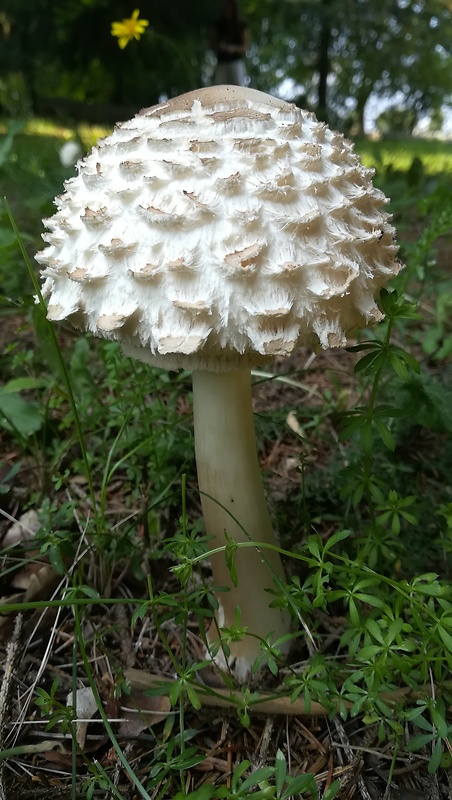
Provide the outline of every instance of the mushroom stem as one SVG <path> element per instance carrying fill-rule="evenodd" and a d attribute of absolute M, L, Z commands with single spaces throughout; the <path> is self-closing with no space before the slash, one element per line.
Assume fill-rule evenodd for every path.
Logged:
<path fill-rule="evenodd" d="M 206 532 L 212 549 L 227 544 L 225 533 L 237 543 L 254 541 L 275 546 L 276 542 L 268 510 L 257 456 L 251 392 L 251 378 L 249 370 L 239 370 L 231 372 L 215 373 L 204 371 L 193 371 L 193 382 L 195 445 L 198 479 Z M 228 666 L 239 679 L 246 680 L 254 661 L 261 651 L 258 637 L 264 638 L 271 632 L 273 641 L 290 630 L 290 614 L 268 606 L 273 598 L 265 589 L 271 588 L 273 575 L 283 579 L 284 575 L 279 555 L 274 549 L 247 547 L 237 549 L 233 558 L 237 574 L 237 586 L 233 585 L 224 552 L 211 556 L 214 587 L 227 587 L 228 591 L 218 591 L 219 610 L 208 634 L 208 640 L 212 642 L 219 639 L 218 628 L 237 625 L 236 607 L 240 608 L 241 625 L 247 627 L 248 632 L 240 641 L 231 643 L 229 659 L 220 650 L 215 660 L 223 667 Z"/>

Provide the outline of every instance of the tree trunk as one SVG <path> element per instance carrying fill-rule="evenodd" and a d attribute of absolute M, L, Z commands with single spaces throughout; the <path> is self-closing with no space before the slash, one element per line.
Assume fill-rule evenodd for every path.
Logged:
<path fill-rule="evenodd" d="M 331 70 L 330 55 L 330 47 L 332 35 L 331 28 L 331 23 L 330 8 L 332 0 L 321 0 L 321 25 L 318 46 L 318 58 L 317 62 L 318 76 L 318 88 L 317 107 L 316 112 L 319 119 L 328 122 L 328 78 Z"/>
<path fill-rule="evenodd" d="M 355 122 L 353 128 L 353 135 L 361 136 L 365 135 L 365 124 L 364 120 L 365 112 L 365 108 L 370 95 L 370 91 L 362 91 L 358 93 L 356 99 L 357 105 L 355 115 Z"/>

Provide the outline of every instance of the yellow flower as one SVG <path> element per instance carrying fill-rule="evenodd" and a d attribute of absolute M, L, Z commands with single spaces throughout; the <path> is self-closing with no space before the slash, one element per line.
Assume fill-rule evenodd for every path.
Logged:
<path fill-rule="evenodd" d="M 124 49 L 133 38 L 139 40 L 145 29 L 149 24 L 149 21 L 144 19 L 138 19 L 139 14 L 139 10 L 135 9 L 131 18 L 124 19 L 120 22 L 113 22 L 111 28 L 111 35 L 118 38 L 119 48 Z"/>

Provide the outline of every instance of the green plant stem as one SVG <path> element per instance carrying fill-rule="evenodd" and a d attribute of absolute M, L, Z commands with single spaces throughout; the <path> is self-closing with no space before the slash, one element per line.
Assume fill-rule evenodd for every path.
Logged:
<path fill-rule="evenodd" d="M 187 589 L 187 584 L 184 582 L 183 591 L 183 600 L 184 606 L 183 621 L 181 669 L 184 675 L 186 668 L 187 641 L 188 627 L 188 612 Z M 182 474 L 182 485 L 181 489 L 182 495 L 182 514 L 181 521 L 182 531 L 185 541 L 187 541 L 187 525 L 186 502 L 186 475 Z M 183 701 L 179 703 L 179 718 L 180 730 L 182 733 L 185 729 L 184 719 L 185 705 Z M 185 738 L 181 734 L 180 745 L 180 750 L 182 754 L 185 749 Z M 183 789 L 184 783 L 182 769 L 180 775 L 181 786 Z"/>
<path fill-rule="evenodd" d="M 386 363 L 391 337 L 393 324 L 393 320 L 389 318 L 388 322 L 387 329 L 384 341 L 384 347 L 385 357 L 382 361 L 375 374 L 370 397 L 369 402 L 369 419 L 372 419 L 377 397 L 379 387 L 379 383 L 381 375 Z"/>
<path fill-rule="evenodd" d="M 85 468 L 88 488 L 97 527 L 101 529 L 101 519 L 97 512 L 97 505 L 89 460 L 80 419 L 68 371 L 52 324 L 48 322 L 48 329 L 61 374 L 67 393 L 69 402 L 74 419 L 75 426 Z M 38 282 L 19 231 L 5 196 L 4 202 L 9 220 L 14 232 L 31 280 L 39 302 L 40 307 L 46 319 L 47 308 Z"/>
<path fill-rule="evenodd" d="M 71 793 L 71 800 L 75 800 L 77 791 L 77 750 L 76 727 L 76 722 L 72 720 L 71 725 L 72 742 L 71 743 L 71 768 L 72 772 Z M 77 694 L 77 638 L 74 636 L 72 648 L 72 701 L 76 714 L 77 712 L 76 700 Z"/>
<path fill-rule="evenodd" d="M 387 358 L 392 332 L 393 320 L 389 318 L 384 343 L 384 351 L 385 356 L 375 373 L 369 400 L 367 419 L 371 427 L 379 388 L 381 376 L 387 362 Z M 365 494 L 367 502 L 372 525 L 375 525 L 375 507 L 370 488 L 370 478 L 372 474 L 373 462 L 372 452 L 367 451 L 364 455 Z"/>
<path fill-rule="evenodd" d="M 189 88 L 193 90 L 197 88 L 194 78 L 194 71 L 192 66 L 187 58 L 182 52 L 179 45 L 174 42 L 171 38 L 153 30 L 149 32 L 155 39 L 159 40 L 171 50 L 172 50 L 176 57 L 176 59 L 180 61 L 185 68 L 186 74 L 189 78 L 190 84 Z"/>
<path fill-rule="evenodd" d="M 416 607 L 419 613 L 426 615 L 435 625 L 439 621 L 434 613 L 423 600 L 416 600 L 416 594 L 424 597 L 423 593 L 403 580 L 404 586 L 383 574 L 379 573 L 366 565 L 354 564 L 348 557 L 329 551 L 332 559 L 340 562 L 359 574 L 363 572 L 385 584 Z M 7 603 L 0 605 L 0 613 L 5 614 L 20 611 L 66 607 L 80 608 L 91 605 L 95 602 L 100 602 L 106 605 L 137 605 L 136 599 L 124 597 L 118 598 L 104 598 L 92 597 L 70 597 L 57 600 L 34 601 L 19 603 Z M 263 542 L 242 542 L 237 546 L 241 548 L 256 547 L 261 550 L 270 549 L 275 549 L 282 555 L 304 563 L 308 565 L 312 565 L 312 557 L 297 553 Z M 221 546 L 198 556 L 193 556 L 192 563 L 194 564 L 208 558 L 211 554 L 224 553 L 227 546 Z M 151 598 L 148 602 L 153 609 L 165 604 L 151 594 Z M 173 664 L 178 665 L 168 644 L 167 651 Z M 160 626 L 158 626 L 159 635 L 162 633 Z"/>
<path fill-rule="evenodd" d="M 90 686 L 97 704 L 98 710 L 103 723 L 114 749 L 122 766 L 129 777 L 132 783 L 140 793 L 140 797 L 144 800 L 151 800 L 150 796 L 130 765 L 121 748 L 117 740 L 104 709 L 93 675 L 87 654 L 81 624 L 80 610 L 76 604 L 74 608 L 75 632 L 81 656 Z"/>
<path fill-rule="evenodd" d="M 387 783 L 387 787 L 391 786 L 393 778 L 393 774 L 396 766 L 399 749 L 399 743 L 400 742 L 396 741 L 394 747 L 393 756 L 391 762 Z"/>
<path fill-rule="evenodd" d="M 162 629 L 156 612 L 156 608 L 159 602 L 154 598 L 154 594 L 150 575 L 148 575 L 148 591 L 150 600 L 148 601 L 151 605 L 153 612 L 153 620 L 161 642 L 165 648 L 171 662 L 176 672 L 179 672 L 179 666 L 174 653 Z"/>

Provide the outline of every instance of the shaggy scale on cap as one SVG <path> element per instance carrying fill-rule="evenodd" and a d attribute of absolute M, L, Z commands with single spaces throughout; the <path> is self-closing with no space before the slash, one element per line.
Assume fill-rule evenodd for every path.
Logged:
<path fill-rule="evenodd" d="M 103 140 L 78 164 L 79 174 L 65 183 L 65 192 L 56 199 L 57 213 L 45 222 L 47 248 L 35 257 L 44 268 L 43 294 L 48 300 L 48 318 L 68 321 L 75 327 L 120 342 L 126 353 L 162 367 L 226 371 L 264 362 L 275 355 L 287 356 L 300 344 L 323 348 L 343 346 L 349 333 L 381 319 L 375 301 L 380 289 L 400 268 L 389 215 L 382 210 L 386 198 L 371 182 L 373 171 L 362 167 L 351 143 L 299 108 L 256 91 L 232 86 L 198 90 L 145 110 L 130 121 L 117 125 L 112 135 Z"/>

